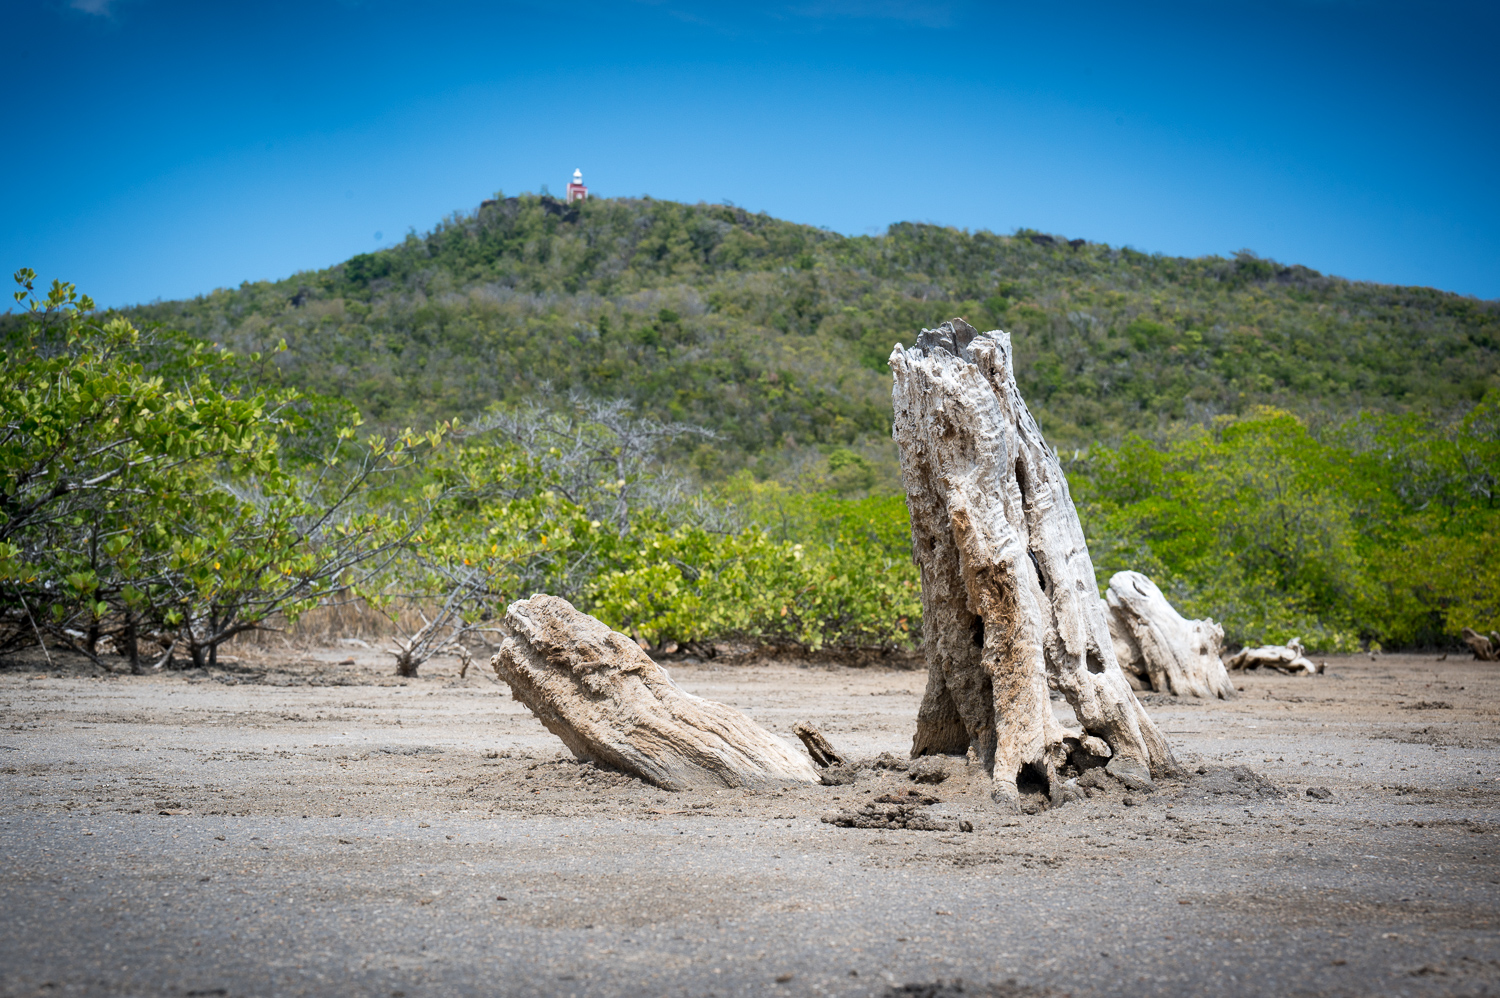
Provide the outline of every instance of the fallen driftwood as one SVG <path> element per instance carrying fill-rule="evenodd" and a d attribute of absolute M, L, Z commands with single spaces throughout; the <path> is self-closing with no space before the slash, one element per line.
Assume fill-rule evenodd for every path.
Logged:
<path fill-rule="evenodd" d="M 632 774 L 665 789 L 679 790 L 697 786 L 753 787 L 820 780 L 816 768 L 804 756 L 733 708 L 683 692 L 634 641 L 557 597 L 540 595 L 511 604 L 504 619 L 509 635 L 490 662 L 498 676 L 510 686 L 513 694 L 580 759 Z"/>
<path fill-rule="evenodd" d="M 1121 669 L 1144 680 L 1153 691 L 1181 696 L 1232 699 L 1235 690 L 1219 654 L 1223 639 L 1223 628 L 1211 619 L 1188 621 L 1180 615 L 1150 579 L 1139 572 L 1123 571 L 1112 576 L 1106 595 L 1109 631 Z"/>
<path fill-rule="evenodd" d="M 1305 657 L 1305 650 L 1298 638 L 1293 638 L 1284 646 L 1264 646 L 1243 649 L 1229 658 L 1225 664 L 1229 670 L 1237 671 L 1260 668 L 1271 668 L 1288 674 L 1313 675 L 1323 672 L 1323 665 L 1316 663 Z"/>
<path fill-rule="evenodd" d="M 804 722 L 797 722 L 793 728 L 793 732 L 804 744 L 815 765 L 821 768 L 848 762 L 846 758 L 835 749 L 825 736 L 816 728 Z"/>
<path fill-rule="evenodd" d="M 1054 801 L 1062 801 L 1066 765 L 1086 768 L 1104 762 L 1115 777 L 1140 788 L 1178 769 L 1166 741 L 1139 703 L 1116 660 L 1084 537 L 1061 468 L 1021 397 L 1014 378 L 1010 334 L 998 331 L 980 335 L 960 318 L 920 333 L 913 348 L 892 351 L 894 427 L 912 525 L 914 557 L 921 570 L 924 644 L 929 676 L 913 742 L 912 756 L 974 753 L 992 775 L 995 800 L 1019 802 L 1018 778 L 1024 769 L 1043 781 Z M 1048 685 L 1062 691 L 1082 724 L 1082 733 L 1063 728 L 1052 714 Z"/>
<path fill-rule="evenodd" d="M 1477 660 L 1486 661 L 1500 661 L 1500 633 L 1493 632 L 1487 637 L 1470 628 L 1465 627 L 1462 631 L 1462 639 L 1472 652 Z"/>

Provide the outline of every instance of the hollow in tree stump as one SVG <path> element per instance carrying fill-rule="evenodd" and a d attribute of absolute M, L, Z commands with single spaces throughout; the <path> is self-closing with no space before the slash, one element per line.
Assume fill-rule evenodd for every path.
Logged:
<path fill-rule="evenodd" d="M 892 351 L 894 427 L 912 524 L 913 551 L 922 579 L 924 649 L 929 671 L 911 755 L 975 753 L 992 774 L 994 799 L 1017 803 L 1023 768 L 1045 783 L 1054 802 L 1066 797 L 1060 771 L 1070 762 L 1081 769 L 1101 763 L 1126 784 L 1140 788 L 1179 769 L 1164 738 L 1139 703 L 1116 660 L 1085 541 L 1061 468 L 1021 397 L 1014 378 L 1010 334 L 999 331 L 979 335 L 960 318 L 919 334 L 915 347 Z M 1073 733 L 1056 722 L 1049 701 L 1049 684 L 1064 693 L 1084 729 Z"/>

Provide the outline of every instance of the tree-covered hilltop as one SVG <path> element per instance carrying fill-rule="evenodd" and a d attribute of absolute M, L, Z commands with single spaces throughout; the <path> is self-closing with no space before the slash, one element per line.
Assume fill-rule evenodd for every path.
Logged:
<path fill-rule="evenodd" d="M 1432 290 L 1352 282 L 1241 253 L 1232 259 L 1166 257 L 1023 230 L 1008 236 L 911 223 L 893 224 L 882 237 L 848 237 L 733 207 L 639 199 L 600 199 L 573 205 L 524 195 L 497 200 L 393 247 L 319 271 L 129 310 L 135 321 L 158 320 L 244 354 L 289 344 L 278 360 L 295 387 L 347 397 L 378 425 L 419 425 L 532 395 L 542 386 L 632 400 L 643 414 L 713 427 L 723 439 L 698 446 L 693 462 L 708 479 L 747 466 L 763 474 L 810 457 L 853 450 L 890 469 L 888 354 L 893 344 L 954 315 L 1016 334 L 1018 380 L 1053 443 L 1064 449 L 1263 405 L 1336 417 L 1357 411 L 1460 410 L 1500 383 L 1500 304 Z"/>
<path fill-rule="evenodd" d="M 153 310 L 171 321 L 138 329 L 58 280 L 40 294 L 30 269 L 16 272 L 23 313 L 0 324 L 0 656 L 45 639 L 96 660 L 112 642 L 136 668 L 182 649 L 200 666 L 234 635 L 355 594 L 384 609 L 415 603 L 435 613 L 401 641 L 397 666 L 407 675 L 521 596 L 545 590 L 664 650 L 732 638 L 854 651 L 908 647 L 922 639 L 920 588 L 905 507 L 890 474 L 883 377 L 858 361 L 875 319 L 910 330 L 929 305 L 878 273 L 882 255 L 931 238 L 1036 258 L 1025 279 L 1054 291 L 939 300 L 942 310 L 1003 313 L 1032 358 L 1021 362 L 1046 418 L 1111 404 L 1111 432 L 1144 427 L 1064 457 L 1100 584 L 1120 568 L 1147 572 L 1185 613 L 1215 616 L 1233 644 L 1304 638 L 1312 649 L 1347 650 L 1368 642 L 1429 646 L 1500 629 L 1500 387 L 1472 402 L 1418 365 L 1380 367 L 1400 344 L 1388 307 L 1345 321 L 1354 350 L 1305 358 L 1300 375 L 1350 386 L 1323 399 L 1271 380 L 1268 388 L 1325 419 L 1258 404 L 1203 420 L 1214 401 L 1160 393 L 1133 407 L 1127 395 L 1047 389 L 1059 343 L 1074 343 L 1081 370 L 1103 369 L 1096 325 L 1119 347 L 1118 372 L 1201 378 L 1227 408 L 1255 395 L 1245 371 L 1284 361 L 1304 298 L 1235 275 L 1260 261 L 1220 262 L 1223 308 L 1261 309 L 1260 351 L 1239 355 L 1169 308 L 1165 286 L 1208 301 L 1208 277 L 1105 292 L 1066 272 L 1147 273 L 1164 261 L 1040 242 L 919 230 L 858 242 L 756 219 L 774 237 L 807 235 L 811 249 L 752 243 L 761 260 L 792 259 L 793 267 L 728 270 L 655 288 L 619 287 L 646 270 L 610 257 L 577 268 L 603 290 L 546 291 L 544 278 L 563 251 L 590 248 L 574 231 L 508 255 L 467 248 L 490 230 L 457 220 L 435 240 L 356 260 L 297 285 L 290 302 L 268 285 Z M 299 346 L 288 369 L 295 380 L 370 401 L 358 386 L 383 364 L 392 390 L 380 419 L 476 408 L 488 397 L 529 397 L 422 436 L 364 428 L 348 402 L 300 391 L 268 367 L 292 351 L 234 353 L 174 327 L 245 348 L 284 334 Z M 1471 370 L 1493 371 L 1489 306 L 1415 293 L 1435 334 L 1404 349 L 1429 356 L 1445 341 Z M 1074 308 L 1059 322 L 1034 302 L 1110 298 L 1152 304 L 1152 313 Z M 679 265 L 627 245 L 629 259 L 676 271 L 747 242 L 750 223 Z M 484 282 L 463 266 L 465 248 L 482 264 L 536 269 Z M 537 392 L 546 379 L 636 399 Z M 1372 289 L 1301 277 L 1346 301 Z M 453 341 L 502 360 L 461 365 Z M 695 484 L 680 472 L 686 455 L 712 480 Z M 1077 420 L 1052 431 L 1065 442 L 1086 432 Z M 1351 411 L 1369 401 L 1410 412 Z"/>

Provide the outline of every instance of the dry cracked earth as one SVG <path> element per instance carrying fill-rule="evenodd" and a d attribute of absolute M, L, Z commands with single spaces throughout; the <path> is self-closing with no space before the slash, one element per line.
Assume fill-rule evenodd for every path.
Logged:
<path fill-rule="evenodd" d="M 577 762 L 490 676 L 440 660 L 413 681 L 396 680 L 378 652 L 336 648 L 247 657 L 215 672 L 112 677 L 37 663 L 0 670 L 0 995 L 731 996 L 1500 995 L 1500 728 L 1500 668 L 1453 657 L 1338 657 L 1320 678 L 1244 675 L 1238 700 L 1226 703 L 1144 697 L 1189 772 L 1145 795 L 1105 782 L 1088 799 L 1032 815 L 1003 814 L 990 802 L 982 773 L 956 758 L 939 774 L 863 768 L 846 784 L 772 792 L 671 793 Z M 920 671 L 719 662 L 669 664 L 686 690 L 735 705 L 786 738 L 797 720 L 813 722 L 846 754 L 905 756 L 924 679 Z M 835 826 L 819 818 L 913 791 L 935 800 L 919 809 L 939 831 Z"/>

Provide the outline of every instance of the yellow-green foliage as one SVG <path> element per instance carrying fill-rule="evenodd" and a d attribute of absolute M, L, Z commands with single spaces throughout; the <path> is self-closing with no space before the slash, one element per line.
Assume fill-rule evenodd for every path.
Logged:
<path fill-rule="evenodd" d="M 563 595 L 616 628 L 656 644 L 734 637 L 819 647 L 908 646 L 919 637 L 920 603 L 917 576 L 909 557 L 905 505 L 899 497 L 845 500 L 829 494 L 806 494 L 739 476 L 709 502 L 743 527 L 723 531 L 673 518 L 674 510 L 635 510 L 623 531 L 558 493 L 556 480 L 513 445 L 473 442 L 453 445 L 440 456 L 434 481 L 445 497 L 415 543 L 422 568 L 417 586 L 441 591 L 444 583 L 472 572 L 482 573 L 492 610 L 538 590 Z"/>
<path fill-rule="evenodd" d="M 278 614 L 292 618 L 356 576 L 355 569 L 401 521 L 363 507 L 359 494 L 377 468 L 401 463 L 409 443 L 374 438 L 355 448 L 356 415 L 346 409 L 328 425 L 326 465 L 301 468 L 286 455 L 312 448 L 314 406 L 296 393 L 246 386 L 232 357 L 203 343 L 142 334 L 119 315 L 94 315 L 90 301 L 58 281 L 43 299 L 33 293 L 35 274 L 22 269 L 15 298 L 28 309 L 0 346 L 0 651 L 45 632 L 92 655 L 102 629 L 122 634 L 161 628 L 181 632 L 180 645 L 200 661 L 223 641 Z"/>
<path fill-rule="evenodd" d="M 735 534 L 717 534 L 690 527 L 642 533 L 634 563 L 602 574 L 589 593 L 600 617 L 653 643 L 734 636 L 820 647 L 908 646 L 919 639 L 920 583 L 909 553 L 909 528 L 904 502 L 896 496 L 844 501 L 831 494 L 795 494 L 773 483 L 756 483 L 742 475 L 725 493 L 746 500 L 746 514 L 756 525 Z"/>
<path fill-rule="evenodd" d="M 1365 463 L 1358 478 L 1376 483 L 1370 502 L 1368 558 L 1377 587 L 1377 603 L 1363 609 L 1387 643 L 1431 642 L 1440 635 L 1455 636 L 1466 626 L 1482 631 L 1500 630 L 1500 559 L 1496 555 L 1500 532 L 1500 392 L 1491 392 L 1460 420 L 1448 424 L 1414 415 L 1398 417 L 1368 417 L 1346 427 L 1341 435 L 1347 446 L 1360 452 Z"/>
<path fill-rule="evenodd" d="M 1493 480 L 1500 465 L 1500 392 L 1454 423 L 1411 417 L 1366 417 L 1316 432 L 1289 412 L 1267 408 L 1189 428 L 1156 442 L 1137 437 L 1074 461 L 1068 472 L 1101 583 L 1121 568 L 1142 571 L 1155 578 L 1183 613 L 1220 619 L 1232 643 L 1282 642 L 1297 635 L 1315 650 L 1350 650 L 1371 641 L 1390 646 L 1450 642 L 1463 627 L 1500 628 L 1500 572 L 1493 554 L 1500 525 Z M 623 522 L 606 521 L 585 494 L 564 498 L 556 462 L 529 457 L 514 445 L 470 440 L 446 446 L 431 469 L 431 486 L 444 496 L 417 544 L 429 574 L 415 586 L 434 593 L 465 573 L 480 573 L 491 610 L 538 590 L 561 594 L 611 625 L 654 644 L 734 637 L 819 647 L 911 646 L 921 640 L 920 582 L 909 552 L 909 523 L 901 496 L 849 499 L 737 474 L 703 495 L 633 510 Z M 594 497 L 607 496 L 618 483 L 600 482 Z"/>

